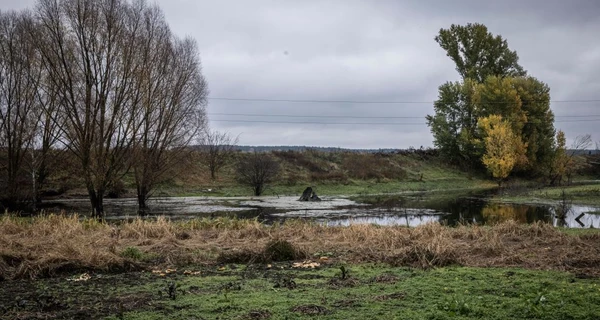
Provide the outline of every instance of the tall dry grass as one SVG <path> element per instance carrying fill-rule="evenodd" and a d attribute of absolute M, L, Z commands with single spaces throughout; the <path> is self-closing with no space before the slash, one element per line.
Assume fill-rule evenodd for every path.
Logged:
<path fill-rule="evenodd" d="M 179 265 L 198 263 L 214 263 L 225 257 L 227 261 L 247 262 L 259 261 L 266 245 L 273 240 L 289 241 L 303 255 L 313 256 L 322 253 L 333 253 L 334 257 L 357 262 L 385 262 L 393 265 L 426 268 L 450 265 L 479 266 L 516 266 L 529 268 L 567 270 L 600 274 L 600 236 L 594 235 L 577 236 L 567 235 L 545 223 L 521 224 L 511 221 L 492 226 L 461 226 L 453 228 L 434 223 L 412 228 L 397 226 L 352 225 L 347 227 L 331 227 L 298 220 L 267 226 L 254 220 L 222 219 L 199 219 L 182 222 L 172 222 L 165 218 L 154 220 L 136 220 L 117 225 L 110 225 L 74 216 L 51 215 L 27 220 L 7 215 L 0 219 L 0 279 L 48 276 L 73 270 L 122 271 L 164 264 Z M 138 249 L 147 259 L 135 260 L 122 254 L 127 249 Z"/>

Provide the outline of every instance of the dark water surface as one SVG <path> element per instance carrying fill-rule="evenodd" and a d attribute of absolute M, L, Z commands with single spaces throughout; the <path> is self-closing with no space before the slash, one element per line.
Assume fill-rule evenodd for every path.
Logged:
<path fill-rule="evenodd" d="M 334 226 L 340 226 L 358 223 L 365 223 L 383 225 L 399 225 L 414 226 L 435 221 L 450 225 L 464 223 L 491 224 L 511 219 L 523 223 L 542 221 L 558 226 L 573 228 L 600 228 L 600 215 L 588 212 L 598 212 L 600 208 L 574 205 L 570 209 L 565 219 L 556 219 L 554 205 L 535 205 L 513 204 L 490 202 L 483 196 L 444 194 L 406 196 L 368 196 L 355 200 L 339 197 L 326 197 L 320 202 L 299 202 L 297 197 L 224 198 L 212 197 L 159 198 L 149 200 L 148 205 L 147 217 L 167 216 L 174 220 L 224 216 L 259 220 L 268 223 L 290 219 L 307 219 Z M 105 205 L 107 219 L 113 221 L 133 219 L 137 217 L 137 204 L 135 199 L 107 199 Z M 48 201 L 45 205 L 48 212 L 78 213 L 84 215 L 89 211 L 89 204 L 85 199 Z"/>

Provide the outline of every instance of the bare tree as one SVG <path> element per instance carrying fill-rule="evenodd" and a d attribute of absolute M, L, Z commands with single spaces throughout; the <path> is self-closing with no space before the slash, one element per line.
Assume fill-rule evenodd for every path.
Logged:
<path fill-rule="evenodd" d="M 95 217 L 104 218 L 103 200 L 105 191 L 109 183 L 128 169 L 127 156 L 135 138 L 138 96 L 134 95 L 134 75 L 141 71 L 136 59 L 137 48 L 131 44 L 136 42 L 141 16 L 135 14 L 134 7 L 123 0 L 39 0 L 36 8 L 37 18 L 40 25 L 38 42 L 51 85 L 58 90 L 57 94 L 61 107 L 60 111 L 65 121 L 60 123 L 61 143 L 78 158 Z"/>
<path fill-rule="evenodd" d="M 63 152 L 55 149 L 59 140 L 59 126 L 57 124 L 60 119 L 56 90 L 51 84 L 40 87 L 38 96 L 39 106 L 36 113 L 37 117 L 37 124 L 35 133 L 31 149 L 30 147 L 31 160 L 28 167 L 31 174 L 32 182 L 32 192 L 34 208 L 41 201 L 40 191 L 58 163 L 63 157 Z"/>
<path fill-rule="evenodd" d="M 27 161 L 27 150 L 33 146 L 41 113 L 38 99 L 39 89 L 43 76 L 40 60 L 27 28 L 34 24 L 30 12 L 23 12 L 0 12 L 0 143 L 6 152 L 6 161 L 2 168 L 5 175 L 5 186 L 4 195 L 10 204 L 18 200 L 23 200 L 20 188 L 25 185 L 25 168 Z"/>
<path fill-rule="evenodd" d="M 260 196 L 265 190 L 268 184 L 273 183 L 279 172 L 279 163 L 274 160 L 271 156 L 265 153 L 260 153 L 256 152 L 243 157 L 238 161 L 236 171 L 236 178 L 238 182 L 249 187 L 251 187 L 255 196 Z"/>
<path fill-rule="evenodd" d="M 207 84 L 202 74 L 196 43 L 190 39 L 180 40 L 172 35 L 160 9 L 155 6 L 147 7 L 144 1 L 136 2 L 137 12 L 141 12 L 144 18 L 137 47 L 141 49 L 139 57 L 142 67 L 136 75 L 136 89 L 141 111 L 138 115 L 140 124 L 133 147 L 133 169 L 135 177 L 139 210 L 142 214 L 146 208 L 146 202 L 156 184 L 165 178 L 166 171 L 183 157 L 189 144 L 205 126 L 205 108 L 208 91 Z"/>
<path fill-rule="evenodd" d="M 585 160 L 583 157 L 582 152 L 593 144 L 592 138 L 590 134 L 583 135 L 577 136 L 571 145 L 568 155 L 568 160 L 566 168 L 565 173 L 567 180 L 567 184 L 571 184 L 573 175 L 577 170 L 582 168 L 585 164 Z"/>
<path fill-rule="evenodd" d="M 598 142 L 595 142 L 595 148 L 594 152 L 590 152 L 590 153 L 587 157 L 587 163 L 591 170 L 591 174 L 595 175 L 596 177 L 600 178 L 600 141 L 596 141 Z"/>
<path fill-rule="evenodd" d="M 216 180 L 218 174 L 222 167 L 226 165 L 233 158 L 235 147 L 239 141 L 239 137 L 232 137 L 229 133 L 223 132 L 206 130 L 201 143 L 201 149 L 203 153 L 203 161 L 209 169 L 211 174 L 211 179 Z"/>

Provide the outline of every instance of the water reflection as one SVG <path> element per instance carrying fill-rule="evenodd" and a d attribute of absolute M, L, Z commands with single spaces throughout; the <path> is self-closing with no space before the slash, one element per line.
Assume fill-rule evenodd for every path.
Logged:
<path fill-rule="evenodd" d="M 481 212 L 484 222 L 488 224 L 493 224 L 513 220 L 522 223 L 531 223 L 537 221 L 552 222 L 552 212 L 546 207 L 511 204 L 487 203 Z"/>
<path fill-rule="evenodd" d="M 453 226 L 459 224 L 493 224 L 509 220 L 514 220 L 521 223 L 529 223 L 540 221 L 563 227 L 576 228 L 600 227 L 600 215 L 588 214 L 588 212 L 598 211 L 598 208 L 583 206 L 573 206 L 564 220 L 556 219 L 554 207 L 547 205 L 534 205 L 508 204 L 489 202 L 483 197 L 471 195 L 463 196 L 454 194 L 433 196 L 420 194 L 411 196 L 380 198 L 365 198 L 356 202 L 345 198 L 326 198 L 320 202 L 299 202 L 296 197 L 226 198 L 207 197 L 163 198 L 151 199 L 146 218 L 154 218 L 158 216 L 166 216 L 174 220 L 198 218 L 231 217 L 246 219 L 256 219 L 265 223 L 281 222 L 290 219 L 305 219 L 334 226 L 345 226 L 353 224 L 403 225 L 412 227 L 434 221 Z M 135 199 L 109 199 L 105 205 L 108 220 L 130 220 L 137 217 L 137 204 Z M 48 202 L 46 211 L 53 212 L 60 210 L 69 213 L 85 213 L 89 205 L 85 199 Z"/>

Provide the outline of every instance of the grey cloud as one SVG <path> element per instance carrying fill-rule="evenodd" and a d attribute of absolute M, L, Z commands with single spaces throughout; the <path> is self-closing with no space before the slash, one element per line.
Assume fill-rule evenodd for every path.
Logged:
<path fill-rule="evenodd" d="M 387 101 L 433 101 L 437 96 L 437 87 L 445 82 L 459 80 L 453 64 L 433 39 L 439 30 L 455 23 L 479 22 L 487 25 L 490 31 L 507 39 L 510 47 L 518 52 L 521 63 L 530 74 L 549 84 L 553 100 L 600 99 L 600 44 L 597 40 L 597 32 L 600 28 L 600 2 L 595 0 L 528 0 L 483 1 L 479 0 L 448 1 L 442 0 L 420 1 L 368 1 L 340 0 L 318 1 L 237 1 L 231 0 L 209 1 L 157 0 L 175 33 L 196 39 L 201 52 L 204 71 L 213 97 L 288 99 Z M 379 148 L 384 147 L 432 146 L 432 137 L 426 125 L 332 125 L 213 122 L 211 127 L 240 135 L 240 143 L 275 145 L 281 144 Z M 409 104 L 391 105 L 369 104 L 257 102 L 210 100 L 208 111 L 212 120 L 218 119 L 287 122 L 416 122 L 425 123 L 424 116 L 433 112 L 432 104 Z M 334 119 L 220 116 L 213 113 L 232 113 L 320 115 L 415 117 L 419 119 Z M 569 141 L 581 134 L 590 133 L 600 141 L 599 122 L 557 122 L 556 127 L 565 130 Z M 576 104 L 553 103 L 552 108 L 558 116 L 600 114 L 600 103 Z M 34 1 L 2 0 L 2 9 L 31 5 Z"/>

